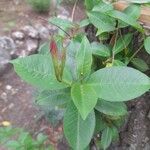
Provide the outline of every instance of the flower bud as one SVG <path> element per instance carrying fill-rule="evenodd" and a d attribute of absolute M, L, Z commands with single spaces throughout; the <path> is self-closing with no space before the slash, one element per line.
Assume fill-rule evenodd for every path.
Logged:
<path fill-rule="evenodd" d="M 52 56 L 53 57 L 57 56 L 58 49 L 55 41 L 53 39 L 50 44 L 50 52 Z"/>

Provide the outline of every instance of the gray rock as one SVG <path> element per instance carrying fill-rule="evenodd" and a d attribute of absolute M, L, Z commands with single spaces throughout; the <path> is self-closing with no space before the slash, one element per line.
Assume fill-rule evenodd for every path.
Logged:
<path fill-rule="evenodd" d="M 28 25 L 28 26 L 23 27 L 22 30 L 26 35 L 34 39 L 38 39 L 39 38 L 39 34 L 37 30 L 33 27 Z"/>
<path fill-rule="evenodd" d="M 9 53 L 7 51 L 3 50 L 4 51 L 0 50 L 0 75 L 2 75 L 9 67 L 9 62 L 11 58 Z"/>
<path fill-rule="evenodd" d="M 11 52 L 11 54 L 12 58 L 23 57 L 27 56 L 31 54 L 33 54 L 37 51 L 38 47 L 38 41 L 37 39 L 29 38 L 27 39 L 22 41 L 18 40 L 15 41 L 17 49 L 16 50 Z"/>
<path fill-rule="evenodd" d="M 70 14 L 69 10 L 68 12 L 66 8 L 60 6 L 58 9 L 58 15 L 66 16 L 66 18 L 69 18 Z"/>
<path fill-rule="evenodd" d="M 150 121 L 150 109 L 147 116 Z"/>
<path fill-rule="evenodd" d="M 12 38 L 15 40 L 20 40 L 24 39 L 25 35 L 24 33 L 20 31 L 15 31 L 17 32 L 12 32 Z"/>
<path fill-rule="evenodd" d="M 0 40 L 0 75 L 4 74 L 4 72 L 8 69 L 10 65 L 9 66 L 9 62 L 11 58 L 9 51 L 13 50 L 15 47 L 14 43 L 12 39 L 8 37 L 1 37 Z"/>
<path fill-rule="evenodd" d="M 47 40 L 49 37 L 49 29 L 46 27 L 40 24 L 37 24 L 35 27 L 39 33 L 39 38 L 43 40 Z"/>
<path fill-rule="evenodd" d="M 26 42 L 27 50 L 30 54 L 30 52 L 33 53 L 38 49 L 38 40 L 32 39 L 28 39 Z"/>
<path fill-rule="evenodd" d="M 0 38 L 0 51 L 5 50 L 9 52 L 15 50 L 16 47 L 14 42 L 13 39 L 5 36 L 1 37 Z"/>

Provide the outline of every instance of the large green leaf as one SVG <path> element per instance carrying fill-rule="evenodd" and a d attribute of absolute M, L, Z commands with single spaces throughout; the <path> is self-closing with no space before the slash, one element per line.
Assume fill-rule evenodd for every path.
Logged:
<path fill-rule="evenodd" d="M 141 10 L 141 6 L 136 4 L 132 4 L 128 6 L 123 12 L 127 15 L 136 20 L 140 17 L 141 13 L 140 14 Z M 126 27 L 129 25 L 121 21 L 119 21 L 118 27 L 123 28 L 121 27 Z"/>
<path fill-rule="evenodd" d="M 107 127 L 103 130 L 101 138 L 101 147 L 105 150 L 108 148 L 112 141 L 113 136 L 112 131 L 113 130 L 109 127 Z"/>
<path fill-rule="evenodd" d="M 113 10 L 113 5 L 109 3 L 106 3 L 101 1 L 98 5 L 95 5 L 93 9 L 92 10 L 92 11 L 96 11 L 104 13 L 108 11 Z"/>
<path fill-rule="evenodd" d="M 150 81 L 149 77 L 139 71 L 132 68 L 126 67 L 109 67 L 111 68 L 107 68 L 101 69 L 92 74 L 90 78 L 89 79 L 87 84 L 89 84 L 94 87 L 99 97 L 108 101 L 125 101 L 133 99 L 143 94 L 150 89 Z"/>
<path fill-rule="evenodd" d="M 36 99 L 36 103 L 39 105 L 44 105 L 52 107 L 60 105 L 64 105 L 64 104 L 68 103 L 69 100 L 71 100 L 70 89 L 71 88 L 65 88 L 67 89 L 53 90 L 49 90 L 43 91 L 38 95 Z"/>
<path fill-rule="evenodd" d="M 98 101 L 96 107 L 95 107 L 98 111 L 107 115 L 115 116 L 119 116 L 126 115 L 127 113 L 127 109 L 126 105 L 122 102 L 109 102 L 101 99 L 99 100 Z"/>
<path fill-rule="evenodd" d="M 11 61 L 11 62 L 14 66 L 16 72 L 22 79 L 31 84 L 40 88 L 45 89 L 59 89 L 67 87 L 67 86 L 61 83 L 56 80 L 54 70 L 52 61 L 50 56 L 36 54 L 34 55 L 28 56 L 24 58 L 14 59 L 16 60 Z"/>
<path fill-rule="evenodd" d="M 144 42 L 144 44 L 145 50 L 148 51 L 146 52 L 150 54 L 150 37 L 147 37 Z"/>
<path fill-rule="evenodd" d="M 115 54 L 116 54 L 120 52 L 124 49 L 127 48 L 127 47 L 131 41 L 133 36 L 133 35 L 129 33 L 119 38 L 113 48 L 114 55 Z"/>
<path fill-rule="evenodd" d="M 139 58 L 134 58 L 131 60 L 131 64 L 132 63 L 134 67 L 143 72 L 147 71 L 148 69 L 149 71 L 149 66 L 147 65 L 145 61 Z"/>
<path fill-rule="evenodd" d="M 93 109 L 95 106 L 97 102 L 97 95 L 93 88 L 94 87 L 92 87 L 89 85 L 77 83 L 76 83 L 72 86 L 71 91 L 71 96 L 75 105 L 80 113 L 83 119 L 85 120 L 88 115 Z"/>
<path fill-rule="evenodd" d="M 100 33 L 114 31 L 116 29 L 115 26 L 116 23 L 114 19 L 109 17 L 109 16 L 99 12 L 93 11 L 91 12 L 89 12 L 88 15 L 90 21 L 94 26 L 98 28 L 99 32 Z"/>
<path fill-rule="evenodd" d="M 86 148 L 90 142 L 94 132 L 95 124 L 95 116 L 94 111 L 91 112 L 86 119 L 87 120 L 83 120 L 78 112 L 78 111 L 72 102 L 71 101 L 70 106 L 69 104 L 65 113 L 64 120 L 64 133 L 71 147 L 75 150 L 82 150 Z"/>
<path fill-rule="evenodd" d="M 95 55 L 101 56 L 104 57 L 110 57 L 111 55 L 111 48 L 107 46 L 100 43 L 94 42 L 91 44 L 92 53 Z"/>
<path fill-rule="evenodd" d="M 107 12 L 107 16 L 108 14 L 109 16 L 120 20 L 128 24 L 129 25 L 130 25 L 137 29 L 138 31 L 143 32 L 144 32 L 143 28 L 142 27 L 136 20 L 137 19 L 135 19 L 132 17 L 131 17 L 128 15 L 122 12 L 115 10 Z"/>

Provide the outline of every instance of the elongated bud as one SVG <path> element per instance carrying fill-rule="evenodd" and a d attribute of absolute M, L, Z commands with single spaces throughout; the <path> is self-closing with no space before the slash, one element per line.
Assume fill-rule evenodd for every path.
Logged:
<path fill-rule="evenodd" d="M 52 56 L 53 57 L 57 56 L 58 49 L 55 41 L 53 39 L 50 44 L 50 52 Z"/>

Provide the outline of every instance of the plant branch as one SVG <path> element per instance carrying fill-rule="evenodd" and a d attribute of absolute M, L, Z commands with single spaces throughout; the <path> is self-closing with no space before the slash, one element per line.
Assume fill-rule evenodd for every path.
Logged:
<path fill-rule="evenodd" d="M 76 0 L 73 8 L 71 17 L 72 23 L 74 21 L 74 17 L 76 8 L 78 1 L 79 0 Z"/>
<path fill-rule="evenodd" d="M 142 48 L 143 48 L 144 44 L 142 44 L 136 52 L 130 57 L 129 62 L 139 53 Z"/>
<path fill-rule="evenodd" d="M 59 26 L 53 23 L 52 22 L 45 19 L 41 17 L 37 17 L 42 20 L 55 26 L 61 30 L 67 35 L 70 37 L 68 38 L 72 38 L 71 35 Z"/>

